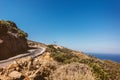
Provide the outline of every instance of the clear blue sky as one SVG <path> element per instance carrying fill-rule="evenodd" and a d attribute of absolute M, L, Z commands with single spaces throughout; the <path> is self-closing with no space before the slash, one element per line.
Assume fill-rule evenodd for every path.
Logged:
<path fill-rule="evenodd" d="M 45 43 L 50 44 L 48 43 L 53 43 L 53 41 L 55 41 L 60 45 L 73 49 L 78 50 L 85 52 L 106 53 L 120 53 L 120 0 L 0 0 L 0 19 L 9 20 L 11 20 L 15 22 L 19 27 L 20 28 L 27 32 L 29 35 L 28 39 Z"/>

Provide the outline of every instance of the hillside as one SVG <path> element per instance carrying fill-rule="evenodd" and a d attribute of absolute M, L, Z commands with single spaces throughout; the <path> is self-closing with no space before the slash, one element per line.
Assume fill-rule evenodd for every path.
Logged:
<path fill-rule="evenodd" d="M 26 33 L 18 28 L 16 24 L 13 22 L 12 21 L 8 21 L 0 20 L 0 60 L 9 58 L 10 57 L 20 54 L 27 51 L 28 47 L 27 42 L 27 38 L 26 40 L 27 36 L 27 33 Z"/>
<path fill-rule="evenodd" d="M 42 47 L 46 49 L 46 51 L 41 55 L 34 58 L 28 56 L 24 58 L 20 58 L 15 60 L 12 64 L 5 66 L 4 68 L 0 68 L 0 80 L 120 80 L 120 63 L 115 62 L 107 60 L 102 60 L 97 58 L 93 56 L 87 55 L 85 53 L 77 51 L 72 50 L 61 46 L 55 45 L 48 45 L 41 43 L 29 40 L 27 40 L 27 46 L 32 49 L 35 48 L 40 48 Z M 18 33 L 17 31 L 16 34 Z"/>

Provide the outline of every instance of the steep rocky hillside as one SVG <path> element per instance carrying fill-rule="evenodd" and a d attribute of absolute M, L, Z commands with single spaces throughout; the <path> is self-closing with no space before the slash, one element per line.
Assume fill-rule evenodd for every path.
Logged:
<path fill-rule="evenodd" d="M 6 59 L 12 56 L 22 53 L 26 51 L 28 47 L 27 45 L 27 41 L 26 36 L 27 38 L 27 33 L 26 33 L 18 28 L 17 27 L 17 26 L 14 22 L 10 21 L 6 21 L 0 20 L 0 61 L 2 59 Z"/>
<path fill-rule="evenodd" d="M 76 51 L 65 48 L 60 46 L 54 45 L 45 45 L 40 43 L 36 44 L 36 42 L 31 41 L 30 47 L 32 43 L 33 46 L 43 46 L 47 48 L 43 55 L 39 56 L 35 58 L 29 57 L 18 59 L 12 64 L 8 65 L 7 67 L 3 68 L 0 69 L 0 79 L 3 80 L 120 80 L 120 64 L 115 62 L 109 61 L 104 61 L 99 59 L 92 56 L 89 56 L 81 52 Z M 34 44 L 36 45 L 33 45 Z"/>
<path fill-rule="evenodd" d="M 8 65 L 7 66 L 3 68 L 1 66 L 0 71 L 0 80 L 120 80 L 120 63 L 115 62 L 107 60 L 104 61 L 93 56 L 87 55 L 85 53 L 77 51 L 72 50 L 61 46 L 55 45 L 48 45 L 41 43 L 29 40 L 26 40 L 27 34 L 19 29 L 17 27 L 14 22 L 8 21 L 0 21 L 0 55 L 1 59 L 9 57 L 12 55 L 17 55 L 20 51 L 21 53 L 24 52 L 29 46 L 29 49 L 34 48 L 40 48 L 42 47 L 46 49 L 46 51 L 41 55 L 34 58 L 28 56 L 24 58 L 20 58 L 15 60 L 12 64 Z"/>

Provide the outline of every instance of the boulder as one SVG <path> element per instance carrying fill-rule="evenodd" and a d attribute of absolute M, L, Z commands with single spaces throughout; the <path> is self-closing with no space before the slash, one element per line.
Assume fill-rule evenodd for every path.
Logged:
<path fill-rule="evenodd" d="M 24 76 L 22 75 L 23 74 L 17 71 L 13 71 L 9 74 L 9 78 L 10 77 L 17 80 L 23 80 L 24 78 Z"/>

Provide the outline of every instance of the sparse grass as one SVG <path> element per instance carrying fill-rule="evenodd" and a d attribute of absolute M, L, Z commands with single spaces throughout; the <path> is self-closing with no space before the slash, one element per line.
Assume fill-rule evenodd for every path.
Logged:
<path fill-rule="evenodd" d="M 99 78 L 101 80 L 108 80 L 108 75 L 107 74 L 99 65 L 95 64 L 91 64 L 90 67 L 91 65 L 93 72 L 96 74 L 94 75 L 98 77 L 96 78 Z"/>
<path fill-rule="evenodd" d="M 56 61 L 61 62 L 66 64 L 67 63 L 77 62 L 86 64 L 92 68 L 92 70 L 95 75 L 95 76 L 101 80 L 107 80 L 108 79 L 108 75 L 106 73 L 97 63 L 96 61 L 95 63 L 93 59 L 82 59 L 82 60 L 77 56 L 72 53 L 73 52 L 65 48 L 61 49 L 57 48 L 59 49 L 54 48 L 54 46 L 53 45 L 49 45 L 49 49 L 50 47 L 52 54 L 51 52 L 51 57 L 53 57 Z"/>
<path fill-rule="evenodd" d="M 0 20 L 0 35 L 3 35 L 7 33 L 8 29 L 7 27 L 8 23 L 4 21 Z"/>
<path fill-rule="evenodd" d="M 56 61 L 64 63 L 64 64 L 74 62 L 78 62 L 79 61 L 79 57 L 72 53 L 73 52 L 65 48 L 62 49 L 58 48 L 59 49 L 54 48 L 54 46 L 53 45 L 49 45 L 48 47 L 51 52 L 51 55 L 50 56 L 56 60 Z"/>
<path fill-rule="evenodd" d="M 53 74 L 50 75 L 50 80 L 94 80 L 94 76 L 92 76 L 92 73 L 90 67 L 84 64 L 83 64 L 76 62 L 75 63 L 71 63 L 69 64 L 63 65 L 55 70 L 53 73 Z"/>
<path fill-rule="evenodd" d="M 102 67 L 108 74 L 110 79 L 113 80 L 119 80 L 120 78 L 120 64 L 115 62 L 109 61 L 105 61 L 105 65 L 102 65 Z"/>
<path fill-rule="evenodd" d="M 84 59 L 79 62 L 82 63 L 86 64 L 92 68 L 92 72 L 93 72 L 97 79 L 98 80 L 109 80 L 109 76 L 107 72 L 103 69 L 102 65 L 105 65 L 101 63 L 102 62 L 96 61 L 93 59 Z"/>
<path fill-rule="evenodd" d="M 61 62 L 65 64 L 68 63 L 77 62 L 85 64 L 89 66 L 90 68 L 91 66 L 92 71 L 94 74 L 98 79 L 99 80 L 108 80 L 108 76 L 106 72 L 105 72 L 103 68 L 102 70 L 102 67 L 98 65 L 102 65 L 101 64 L 99 61 L 95 61 L 95 60 L 91 58 L 92 59 L 79 59 L 81 58 L 72 53 L 72 51 L 68 49 L 64 48 L 63 49 L 57 48 L 59 49 L 54 48 L 54 45 L 49 45 L 48 47 L 51 52 L 51 57 L 53 57 L 56 61 Z"/>
<path fill-rule="evenodd" d="M 28 34 L 18 28 L 17 27 L 15 23 L 11 21 L 8 21 L 0 20 L 0 32 L 4 34 L 8 32 L 9 31 L 13 33 L 17 33 L 19 37 L 27 37 L 28 35 Z"/>
<path fill-rule="evenodd" d="M 28 37 L 28 34 L 23 31 L 19 29 L 18 32 L 18 36 L 21 37 Z"/>

